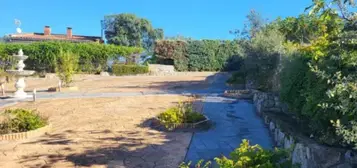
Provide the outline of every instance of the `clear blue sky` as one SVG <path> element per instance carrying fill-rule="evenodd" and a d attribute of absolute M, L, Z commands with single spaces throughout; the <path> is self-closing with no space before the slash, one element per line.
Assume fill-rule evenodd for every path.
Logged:
<path fill-rule="evenodd" d="M 304 8 L 311 4 L 312 0 L 0 0 L 0 36 L 15 32 L 14 18 L 21 20 L 23 32 L 42 32 L 45 25 L 51 26 L 53 33 L 65 33 L 67 27 L 73 27 L 73 34 L 100 36 L 100 21 L 105 15 L 123 13 L 132 13 L 150 20 L 155 28 L 163 28 L 166 36 L 174 36 L 178 34 L 198 39 L 230 39 L 234 37 L 228 31 L 243 27 L 245 17 L 252 8 L 259 12 L 264 16 L 272 20 L 279 16 L 296 16 L 304 11 Z"/>

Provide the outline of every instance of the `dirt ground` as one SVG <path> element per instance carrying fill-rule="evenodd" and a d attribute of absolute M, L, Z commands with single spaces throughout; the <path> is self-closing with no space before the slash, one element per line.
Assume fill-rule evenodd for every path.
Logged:
<path fill-rule="evenodd" d="M 8 108 L 19 108 L 36 109 L 43 115 L 49 117 L 49 121 L 52 125 L 52 129 L 48 135 L 17 142 L 0 142 L 0 167 L 8 168 L 27 167 L 82 167 L 153 167 L 157 168 L 164 167 L 172 168 L 177 166 L 184 159 L 191 137 L 191 133 L 184 133 L 162 132 L 154 130 L 148 127 L 147 119 L 156 115 L 175 103 L 186 99 L 185 97 L 179 96 L 140 96 L 140 97 L 72 99 L 50 100 L 45 100 L 34 102 L 24 102 Z M 5 109 L 0 108 L 1 111 Z"/>
<path fill-rule="evenodd" d="M 125 76 L 121 77 L 111 76 L 107 77 L 96 75 L 76 75 L 74 85 L 79 87 L 80 92 L 96 93 L 101 92 L 134 92 L 157 91 L 163 90 L 182 89 L 191 89 L 204 88 L 208 86 L 209 78 L 215 73 L 209 72 L 190 72 L 189 74 L 183 73 L 179 73 L 179 75 L 171 76 Z M 39 91 L 47 90 L 50 87 L 54 87 L 58 86 L 58 79 L 35 78 L 30 77 L 25 80 L 27 85 L 25 90 L 31 92 L 35 88 Z M 14 84 L 15 80 L 10 83 L 6 84 L 6 89 L 8 93 L 12 93 L 15 91 Z"/>

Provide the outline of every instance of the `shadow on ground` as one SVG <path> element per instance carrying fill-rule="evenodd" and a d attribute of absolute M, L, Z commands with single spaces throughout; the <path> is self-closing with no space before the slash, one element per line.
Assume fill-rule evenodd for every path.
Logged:
<path fill-rule="evenodd" d="M 186 132 L 167 132 L 147 127 L 148 120 L 143 119 L 141 123 L 129 129 L 115 130 L 105 130 L 106 128 L 100 130 L 96 129 L 88 130 L 77 130 L 71 129 L 58 131 L 55 133 L 45 135 L 33 140 L 21 143 L 21 146 L 26 146 L 23 149 L 31 148 L 31 152 L 24 155 L 19 155 L 18 163 L 25 167 L 35 168 L 40 167 L 74 167 L 78 166 L 89 167 L 94 166 L 117 167 L 123 166 L 129 168 L 135 168 L 139 167 L 148 168 L 168 168 L 177 167 L 183 161 L 191 139 L 192 133 Z"/>
<path fill-rule="evenodd" d="M 108 137 L 93 139 L 85 143 L 89 143 L 95 146 L 99 145 L 99 148 L 94 148 L 90 146 L 83 147 L 85 151 L 77 152 L 77 149 L 71 148 L 71 144 L 76 144 L 81 143 L 79 140 L 65 138 L 70 134 L 76 134 L 79 132 L 68 132 L 61 134 L 48 135 L 37 141 L 30 142 L 27 144 L 35 144 L 57 146 L 55 147 L 62 146 L 61 149 L 50 154 L 41 154 L 29 155 L 22 157 L 20 163 L 28 167 L 36 168 L 39 167 L 49 167 L 58 166 L 62 167 L 85 166 L 87 167 L 94 166 L 104 165 L 108 167 L 117 167 L 121 166 L 130 167 L 142 167 L 146 168 L 153 167 L 168 167 L 176 167 L 184 158 L 186 149 L 178 149 L 181 148 L 186 148 L 180 142 L 178 133 L 161 133 L 160 137 L 165 141 L 160 143 L 147 143 L 148 138 L 142 138 L 143 136 L 153 138 L 157 138 L 157 133 L 152 133 L 148 132 L 144 134 L 142 132 L 128 131 L 124 132 L 116 132 L 119 134 L 125 134 L 130 136 L 128 137 L 119 136 L 117 137 Z M 30 164 L 33 160 L 45 159 L 45 164 L 40 163 L 38 164 Z M 93 131 L 93 134 L 108 134 L 108 131 L 98 132 Z M 101 145 L 105 140 L 105 144 Z M 171 155 L 173 151 L 175 155 Z M 65 163 L 69 165 L 62 165 Z"/>

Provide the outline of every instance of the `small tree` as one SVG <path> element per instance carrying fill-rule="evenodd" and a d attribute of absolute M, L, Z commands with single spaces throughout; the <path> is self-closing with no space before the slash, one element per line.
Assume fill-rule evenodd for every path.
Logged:
<path fill-rule="evenodd" d="M 63 51 L 61 50 L 59 55 L 57 59 L 56 70 L 56 72 L 61 81 L 63 87 L 64 86 L 69 86 L 73 81 L 73 76 L 76 71 L 77 71 L 78 65 L 78 58 L 79 58 L 77 54 L 67 51 Z"/>

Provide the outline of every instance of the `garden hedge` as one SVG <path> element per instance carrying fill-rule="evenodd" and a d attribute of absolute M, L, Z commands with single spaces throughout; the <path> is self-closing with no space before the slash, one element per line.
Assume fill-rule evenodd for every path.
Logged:
<path fill-rule="evenodd" d="M 0 43 L 0 50 L 1 68 L 8 68 L 11 59 L 11 55 L 18 52 L 19 48 L 23 48 L 24 54 L 29 56 L 25 63 L 27 69 L 39 71 L 54 72 L 57 58 L 61 50 L 64 51 L 69 51 L 79 55 L 79 63 L 80 71 L 92 73 L 92 72 L 97 71 L 106 70 L 107 66 L 107 61 L 108 59 L 117 57 L 119 55 L 125 57 L 127 57 L 135 53 L 139 53 L 143 50 L 141 48 L 110 45 L 101 44 L 97 43 L 82 43 L 60 42 L 37 42 L 28 44 L 8 43 Z"/>
<path fill-rule="evenodd" d="M 148 66 L 134 65 L 117 64 L 113 64 L 112 67 L 112 73 L 115 75 L 120 76 L 125 75 L 129 75 L 144 74 L 149 72 Z"/>
<path fill-rule="evenodd" d="M 243 61 L 241 52 L 241 48 L 237 41 L 207 40 L 160 40 L 156 41 L 154 53 L 157 63 L 174 65 L 177 71 L 208 71 L 231 70 L 238 70 L 241 61 Z"/>

